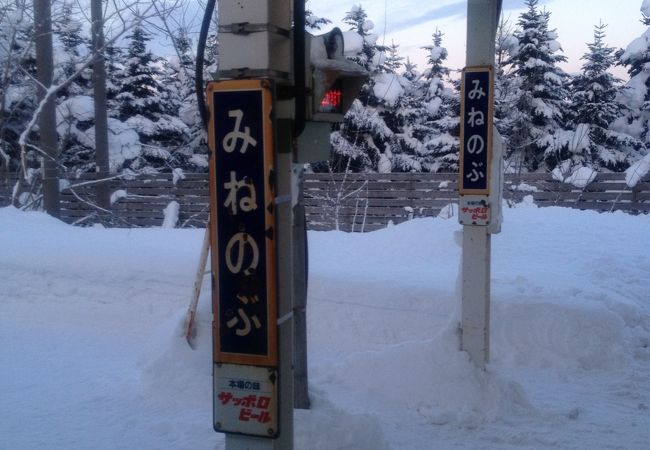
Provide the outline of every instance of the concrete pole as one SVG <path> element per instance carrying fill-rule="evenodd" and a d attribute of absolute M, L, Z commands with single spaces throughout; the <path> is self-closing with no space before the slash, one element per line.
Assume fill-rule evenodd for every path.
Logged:
<path fill-rule="evenodd" d="M 462 267 L 462 310 L 461 324 L 462 328 L 461 349 L 467 352 L 476 366 L 483 369 L 489 360 L 490 348 L 490 293 L 491 237 L 486 226 L 464 225 L 463 230 Z M 495 40 L 500 0 L 469 0 L 467 14 L 467 47 L 466 66 L 494 66 Z"/>
<path fill-rule="evenodd" d="M 109 177 L 108 138 L 107 119 L 106 74 L 104 52 L 104 44 L 102 0 L 92 0 L 91 7 L 93 58 L 93 80 L 95 127 L 95 154 L 97 178 L 101 180 Z M 110 209 L 110 191 L 107 183 L 97 183 L 96 188 L 96 201 L 98 206 L 104 209 Z"/>
<path fill-rule="evenodd" d="M 43 205 L 46 212 L 55 217 L 60 217 L 60 204 L 58 170 L 56 159 L 58 155 L 58 138 L 56 128 L 55 98 L 52 94 L 44 105 L 39 116 L 40 149 L 46 153 L 43 159 Z M 40 102 L 45 97 L 48 89 L 52 86 L 53 78 L 53 48 L 52 39 L 51 8 L 49 0 L 34 0 L 34 27 L 37 73 L 37 77 L 40 84 L 38 91 L 38 98 Z"/>

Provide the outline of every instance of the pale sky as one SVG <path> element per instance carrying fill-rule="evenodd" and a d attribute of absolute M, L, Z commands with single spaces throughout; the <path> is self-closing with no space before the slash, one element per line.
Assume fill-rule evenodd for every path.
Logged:
<path fill-rule="evenodd" d="M 444 33 L 443 44 L 449 51 L 448 66 L 453 69 L 461 69 L 465 64 L 466 19 L 467 1 L 451 0 L 309 0 L 307 6 L 315 15 L 330 19 L 344 31 L 348 27 L 340 21 L 353 4 L 361 5 L 375 25 L 374 32 L 379 35 L 379 42 L 389 45 L 393 39 L 400 47 L 400 55 L 409 56 L 422 71 L 426 65 L 426 52 L 419 47 L 430 44 L 436 27 Z M 540 0 L 538 6 L 551 12 L 549 27 L 557 29 L 559 41 L 569 61 L 561 67 L 569 73 L 579 72 L 583 61 L 579 59 L 588 50 L 587 43 L 593 41 L 593 27 L 601 21 L 607 24 L 605 41 L 608 46 L 624 48 L 647 29 L 640 21 L 642 0 Z M 516 25 L 520 13 L 525 10 L 524 0 L 504 0 L 502 16 Z M 626 68 L 618 67 L 611 70 L 620 78 L 628 80 Z"/>

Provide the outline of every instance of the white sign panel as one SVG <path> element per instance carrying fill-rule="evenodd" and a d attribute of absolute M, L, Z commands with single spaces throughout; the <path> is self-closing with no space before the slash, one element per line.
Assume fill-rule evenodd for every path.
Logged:
<path fill-rule="evenodd" d="M 461 195 L 459 202 L 459 222 L 464 225 L 480 225 L 485 226 L 490 224 L 491 216 L 491 209 L 486 196 L 478 195 Z"/>
<path fill-rule="evenodd" d="M 277 369 L 245 365 L 227 364 L 214 364 L 214 373 L 213 377 L 214 387 L 214 430 L 220 432 L 231 433 L 273 438 L 277 436 L 278 428 Z"/>

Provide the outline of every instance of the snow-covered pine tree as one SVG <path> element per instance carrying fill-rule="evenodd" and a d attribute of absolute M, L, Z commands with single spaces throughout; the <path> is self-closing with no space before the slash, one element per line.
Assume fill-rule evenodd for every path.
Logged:
<path fill-rule="evenodd" d="M 384 64 L 386 48 L 377 44 L 377 35 L 370 32 L 374 26 L 361 6 L 356 5 L 345 15 L 344 22 L 350 25 L 350 32 L 361 37 L 361 44 L 358 53 L 349 58 L 367 69 L 370 75 L 369 82 L 364 85 L 359 96 L 346 115 L 339 129 L 331 134 L 332 154 L 331 169 L 335 171 L 390 171 L 391 165 L 390 141 L 394 132 L 387 126 L 382 117 L 387 107 L 393 107 L 402 90 L 400 83 L 395 81 L 396 75 L 388 72 Z"/>
<path fill-rule="evenodd" d="M 357 33 L 363 40 L 362 48 L 358 54 L 349 58 L 350 59 L 363 67 L 370 72 L 374 69 L 373 61 L 376 51 L 375 45 L 377 38 L 370 32 L 374 27 L 374 23 L 367 18 L 367 14 L 361 5 L 353 5 L 350 11 L 348 11 L 342 21 L 349 25 L 349 30 Z"/>
<path fill-rule="evenodd" d="M 527 10 L 520 15 L 517 29 L 514 34 L 518 41 L 518 45 L 507 62 L 513 66 L 513 73 L 520 80 L 516 95 L 517 101 L 514 105 L 510 122 L 510 130 L 507 134 L 508 142 L 506 158 L 515 169 L 533 171 L 543 168 L 545 161 L 548 169 L 552 169 L 559 160 L 557 153 L 556 134 L 562 128 L 567 109 L 566 74 L 557 64 L 566 61 L 566 57 L 556 53 L 562 48 L 557 40 L 558 32 L 549 29 L 550 12 L 537 9 L 538 0 L 526 0 Z"/>
<path fill-rule="evenodd" d="M 175 85 L 175 100 L 179 105 L 178 116 L 188 128 L 189 134 L 187 144 L 178 149 L 175 155 L 179 165 L 184 169 L 195 171 L 208 171 L 208 159 L 207 136 L 202 123 L 196 99 L 195 74 L 195 61 L 192 51 L 192 43 L 186 28 L 180 28 L 174 38 L 179 60 L 177 64 L 176 77 L 170 81 Z"/>
<path fill-rule="evenodd" d="M 391 142 L 392 164 L 392 172 L 422 172 L 419 156 L 424 152 L 422 138 L 427 132 L 422 132 L 421 121 L 423 114 L 423 106 L 421 92 L 418 88 L 417 80 L 419 80 L 421 75 L 416 69 L 416 65 L 407 58 L 401 80 L 405 92 L 400 96 L 392 114 L 393 119 L 389 122 L 394 131 L 394 136 Z"/>
<path fill-rule="evenodd" d="M 322 26 L 329 24 L 332 21 L 328 19 L 316 16 L 313 13 L 306 5 L 305 14 L 305 21 L 306 29 L 311 30 L 320 30 Z M 308 4 L 308 0 L 304 3 Z"/>
<path fill-rule="evenodd" d="M 571 106 L 570 117 L 572 132 L 567 134 L 567 143 L 564 147 L 560 156 L 564 170 L 577 166 L 590 166 L 595 169 L 602 167 L 615 171 L 625 170 L 633 157 L 626 149 L 634 145 L 633 139 L 627 135 L 609 130 L 609 126 L 623 115 L 623 106 L 615 100 L 621 81 L 609 72 L 610 67 L 615 63 L 614 48 L 606 46 L 604 41 L 606 25 L 602 23 L 594 27 L 594 41 L 587 44 L 590 51 L 581 56 L 585 62 L 582 67 L 582 73 L 573 78 L 571 85 Z"/>
<path fill-rule="evenodd" d="M 443 33 L 437 28 L 433 35 L 433 44 L 423 47 L 428 53 L 428 66 L 419 82 L 424 109 L 421 121 L 418 125 L 419 131 L 414 135 L 423 141 L 424 146 L 416 156 L 424 172 L 452 172 L 458 170 L 459 133 L 460 115 L 460 102 L 458 88 L 458 83 L 454 84 L 450 78 L 451 70 L 444 64 L 448 56 L 448 51 L 442 44 Z M 447 84 L 453 85 L 451 89 Z M 424 135 L 423 128 L 427 131 Z"/>
<path fill-rule="evenodd" d="M 179 166 L 173 155 L 187 142 L 188 128 L 178 117 L 178 103 L 168 101 L 171 97 L 162 80 L 161 62 L 147 48 L 146 43 L 152 38 L 141 24 L 136 26 L 127 38 L 130 41 L 122 69 L 114 80 L 119 92 L 113 100 L 117 105 L 118 119 L 137 131 L 143 152 L 137 157 L 125 162 L 125 168 L 147 172 L 173 169 Z"/>
<path fill-rule="evenodd" d="M 60 163 L 69 170 L 78 173 L 95 171 L 95 152 L 93 143 L 83 134 L 94 125 L 94 115 L 92 95 L 92 72 L 89 67 L 70 81 L 69 80 L 77 71 L 82 59 L 89 56 L 83 53 L 91 44 L 89 39 L 83 35 L 83 26 L 77 17 L 79 13 L 72 2 L 65 0 L 54 6 L 59 6 L 53 19 L 53 31 L 56 42 L 55 46 L 58 50 L 55 54 L 55 84 L 64 84 L 57 94 L 57 130 L 59 135 Z"/>
<path fill-rule="evenodd" d="M 515 105 L 519 99 L 520 81 L 513 73 L 513 67 L 508 62 L 511 56 L 515 55 L 518 49 L 518 39 L 513 35 L 514 29 L 514 25 L 508 20 L 502 19 L 497 29 L 495 44 L 495 83 L 494 106 L 495 125 L 501 135 L 506 141 L 506 147 L 515 120 L 518 115 Z"/>
<path fill-rule="evenodd" d="M 141 24 L 135 27 L 129 36 L 125 36 L 129 41 L 128 48 L 124 57 L 122 70 L 116 76 L 119 80 L 119 93 L 115 96 L 119 106 L 119 118 L 123 121 L 138 115 L 147 117 L 152 114 L 159 114 L 165 112 L 165 106 L 161 101 L 161 93 L 162 89 L 157 80 L 160 75 L 160 70 L 156 64 L 157 59 L 147 48 L 147 42 L 152 39 L 150 35 Z"/>
<path fill-rule="evenodd" d="M 391 40 L 391 45 L 387 47 L 386 53 L 387 53 L 386 59 L 384 65 L 387 71 L 391 73 L 399 73 L 400 69 L 404 64 L 403 62 L 405 58 L 399 54 L 399 45 L 392 41 Z"/>
<path fill-rule="evenodd" d="M 375 76 L 375 93 L 384 96 L 382 108 L 380 114 L 387 126 L 393 133 L 380 160 L 378 171 L 383 172 L 391 171 L 398 172 L 420 172 L 422 168 L 416 156 L 421 151 L 422 143 L 413 136 L 413 127 L 421 113 L 421 100 L 418 96 L 414 81 L 419 77 L 414 64 L 407 60 L 403 74 L 399 75 L 404 59 L 398 52 L 399 46 L 392 42 L 387 51 L 387 55 L 384 65 L 386 72 Z M 382 91 L 388 92 L 392 90 L 390 96 L 384 95 Z M 378 81 L 385 87 L 377 86 Z"/>
<path fill-rule="evenodd" d="M 645 145 L 645 149 L 639 149 L 640 154 L 645 154 L 650 146 L 650 73 L 648 69 L 650 65 L 650 1 L 646 0 L 641 5 L 642 23 L 649 27 L 640 37 L 634 40 L 623 50 L 616 53 L 620 64 L 628 67 L 630 79 L 620 93 L 618 98 L 628 109 L 623 116 L 614 122 L 612 129 L 619 132 L 627 134 L 639 140 Z"/>
<path fill-rule="evenodd" d="M 58 50 L 55 54 L 55 84 L 60 84 L 69 78 L 77 71 L 77 67 L 81 60 L 82 56 L 82 46 L 86 47 L 90 46 L 90 40 L 82 35 L 82 24 L 77 18 L 74 6 L 71 1 L 65 0 L 60 5 L 60 10 L 56 12 L 56 16 L 53 20 L 53 33 L 60 46 L 56 45 Z M 88 69 L 69 84 L 59 91 L 58 98 L 66 98 L 72 95 L 81 95 L 86 94 L 91 85 L 91 71 Z"/>
<path fill-rule="evenodd" d="M 0 71 L 0 132 L 0 168 L 12 170 L 17 170 L 20 165 L 20 149 L 18 145 L 18 140 L 32 116 L 37 105 L 36 92 L 36 87 L 32 80 L 36 75 L 36 64 L 33 41 L 33 15 L 32 2 L 23 0 L 19 1 L 3 2 L 0 17 Z M 31 152 L 27 155 L 34 158 L 34 163 L 38 166 L 37 155 Z M 31 75 L 32 79 L 25 75 L 25 72 Z"/>

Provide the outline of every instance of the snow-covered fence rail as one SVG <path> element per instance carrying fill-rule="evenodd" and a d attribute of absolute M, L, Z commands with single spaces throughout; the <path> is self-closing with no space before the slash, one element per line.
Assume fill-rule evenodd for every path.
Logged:
<path fill-rule="evenodd" d="M 625 173 L 598 173 L 593 181 L 586 183 L 581 180 L 568 179 L 564 182 L 556 180 L 549 174 L 533 174 L 506 174 L 506 187 L 504 191 L 504 197 L 511 202 L 520 202 L 526 195 L 531 195 L 536 205 L 541 207 L 552 206 L 568 207 L 576 209 L 603 211 L 623 211 L 634 214 L 650 212 L 650 175 L 646 176 L 633 187 L 627 186 Z"/>
<path fill-rule="evenodd" d="M 457 202 L 457 174 L 392 173 L 388 174 L 325 174 L 306 174 L 304 178 L 305 200 L 308 228 L 315 230 L 371 231 L 414 218 L 454 214 L 454 209 L 450 205 Z M 94 175 L 90 174 L 77 178 L 63 179 L 61 195 L 61 218 L 69 223 L 86 224 L 98 222 L 120 226 L 168 226 L 201 227 L 208 221 L 208 174 L 176 174 L 169 173 L 133 177 L 116 177 L 107 181 L 112 193 L 111 211 L 99 211 L 95 204 Z M 506 176 L 505 199 L 512 204 L 522 201 L 526 196 L 530 196 L 538 206 L 558 206 L 601 211 L 625 211 L 631 213 L 650 213 L 650 176 L 646 176 L 632 188 L 627 185 L 624 174 L 601 174 L 585 186 L 554 180 L 550 174 L 510 174 Z M 11 204 L 18 175 L 11 173 L 0 173 L 0 207 Z M 37 192 L 31 192 L 30 199 L 38 198 Z"/>
<path fill-rule="evenodd" d="M 203 227 L 208 219 L 209 203 L 208 174 L 176 174 L 166 173 L 140 176 L 133 178 L 120 178 L 108 181 L 111 197 L 111 205 L 110 214 L 113 218 L 112 222 L 124 226 L 160 226 L 164 224 L 188 227 Z M 93 183 L 83 185 L 84 179 L 69 180 L 69 187 L 61 190 L 61 218 L 70 223 L 94 222 L 98 214 L 93 205 L 95 196 Z M 86 178 L 89 182 L 94 179 L 92 175 Z"/>
<path fill-rule="evenodd" d="M 99 222 L 114 226 L 137 227 L 172 225 L 188 227 L 203 227 L 208 219 L 209 204 L 208 183 L 208 174 L 179 174 L 165 173 L 163 174 L 141 175 L 136 177 L 116 176 L 102 182 L 108 184 L 111 194 L 111 207 L 109 211 L 102 211 L 96 204 L 95 187 L 97 183 L 94 174 L 86 174 L 79 177 L 61 177 L 62 188 L 60 193 L 61 219 L 69 223 L 80 224 L 90 224 Z M 16 174 L 0 174 L 0 206 L 12 205 L 12 191 L 18 179 Z M 21 202 L 13 200 L 14 205 Z"/>
<path fill-rule="evenodd" d="M 382 174 L 328 174 L 307 174 L 304 181 L 306 210 L 308 226 L 316 230 L 370 231 L 385 227 L 390 223 L 396 224 L 415 217 L 427 217 L 453 214 L 455 210 L 449 205 L 457 202 L 457 174 L 400 173 Z M 625 173 L 598 174 L 595 180 L 583 187 L 575 179 L 573 184 L 556 180 L 549 174 L 508 174 L 505 178 L 504 198 L 511 204 L 518 203 L 529 195 L 539 207 L 557 206 L 588 210 L 607 211 L 621 210 L 631 213 L 650 213 L 650 175 L 631 188 L 625 183 Z"/>
<path fill-rule="evenodd" d="M 342 174 L 324 173 L 324 174 L 307 174 L 304 179 L 305 207 L 309 229 L 322 230 L 339 229 L 345 231 L 372 231 L 387 226 L 390 222 L 399 223 L 414 217 L 437 216 L 443 208 L 457 200 L 456 174 L 430 174 L 400 173 L 378 174 Z"/>

